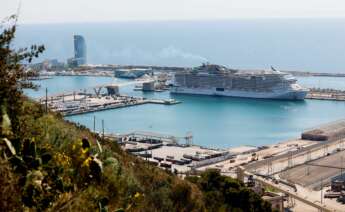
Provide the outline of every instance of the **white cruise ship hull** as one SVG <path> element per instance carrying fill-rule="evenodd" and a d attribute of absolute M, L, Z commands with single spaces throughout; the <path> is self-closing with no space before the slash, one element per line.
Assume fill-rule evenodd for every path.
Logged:
<path fill-rule="evenodd" d="M 300 89 L 296 90 L 292 89 L 286 90 L 277 90 L 273 92 L 261 92 L 233 90 L 218 91 L 215 89 L 186 88 L 182 87 L 174 87 L 171 89 L 171 93 L 184 94 L 208 95 L 217 96 L 239 97 L 244 98 L 249 98 L 270 99 L 275 99 L 296 100 L 303 100 L 306 96 L 308 91 L 304 89 Z"/>

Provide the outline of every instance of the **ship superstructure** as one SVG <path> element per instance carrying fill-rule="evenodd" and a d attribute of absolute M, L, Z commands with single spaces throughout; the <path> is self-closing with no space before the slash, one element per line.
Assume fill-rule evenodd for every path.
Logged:
<path fill-rule="evenodd" d="M 174 76 L 173 85 L 171 92 L 176 93 L 193 94 L 210 95 L 229 96 L 236 97 L 257 98 L 280 99 L 289 99 L 300 100 L 304 99 L 308 91 L 308 90 L 297 84 L 297 80 L 291 75 L 283 72 L 278 71 L 273 68 L 270 70 L 243 70 L 229 69 L 223 66 L 208 64 L 202 64 L 204 65 L 186 71 L 176 72 Z"/>
<path fill-rule="evenodd" d="M 116 69 L 114 73 L 115 77 L 120 78 L 124 78 L 135 79 L 141 77 L 146 74 L 150 74 L 152 73 L 152 69 L 144 69 L 138 68 L 135 68 L 131 69 Z"/>

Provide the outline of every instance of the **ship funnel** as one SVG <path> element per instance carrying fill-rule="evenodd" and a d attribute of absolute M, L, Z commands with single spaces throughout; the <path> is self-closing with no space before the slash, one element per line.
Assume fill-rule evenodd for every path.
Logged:
<path fill-rule="evenodd" d="M 272 66 L 271 65 L 271 69 L 276 72 L 279 72 Z"/>

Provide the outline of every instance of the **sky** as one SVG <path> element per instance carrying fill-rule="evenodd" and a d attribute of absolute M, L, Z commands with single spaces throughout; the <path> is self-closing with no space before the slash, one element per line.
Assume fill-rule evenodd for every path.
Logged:
<path fill-rule="evenodd" d="M 345 0 L 0 0 L 0 18 L 2 19 L 16 12 L 20 4 L 20 23 L 68 23 L 91 22 L 136 21 L 155 20 L 153 21 L 170 20 L 204 20 L 227 19 L 275 18 L 341 18 L 345 17 Z"/>

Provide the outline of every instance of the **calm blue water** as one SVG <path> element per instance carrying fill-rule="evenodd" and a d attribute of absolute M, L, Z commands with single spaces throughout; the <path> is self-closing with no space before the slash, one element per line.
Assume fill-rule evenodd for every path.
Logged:
<path fill-rule="evenodd" d="M 123 87 L 120 91 L 130 95 L 163 98 L 174 98 L 184 103 L 172 106 L 156 105 L 144 105 L 81 115 L 67 118 L 93 128 L 93 116 L 96 116 L 98 131 L 101 126 L 101 120 L 104 119 L 106 132 L 121 133 L 137 130 L 146 130 L 182 136 L 191 131 L 194 137 L 194 143 L 202 145 L 217 147 L 228 147 L 242 145 L 262 145 L 293 138 L 299 136 L 302 130 L 324 123 L 345 117 L 345 102 L 340 102 L 309 100 L 296 102 L 290 101 L 242 99 L 236 98 L 181 95 L 171 95 L 167 92 L 161 93 L 145 93 L 133 91 L 133 87 Z M 28 95 L 35 97 L 44 95 L 47 85 L 50 93 L 76 90 L 99 84 L 109 83 L 115 81 L 121 82 L 122 80 L 105 77 L 55 77 L 52 79 L 39 81 L 42 87 L 38 92 L 26 91 Z M 299 79 L 301 85 L 325 85 L 339 89 L 344 87 L 344 78 L 337 78 L 309 77 Z"/>
<path fill-rule="evenodd" d="M 272 64 L 276 69 L 330 72 L 345 72 L 345 65 L 344 61 L 345 55 L 345 19 L 294 19 L 290 20 L 278 19 L 273 20 L 263 19 L 258 20 L 205 21 L 173 22 L 134 22 L 67 24 L 43 25 L 19 25 L 16 40 L 16 46 L 21 47 L 29 45 L 33 43 L 46 45 L 47 49 L 41 59 L 48 58 L 56 58 L 64 61 L 73 55 L 73 34 L 80 34 L 85 37 L 88 48 L 88 62 L 95 64 L 141 64 L 187 66 L 195 66 L 206 61 L 236 68 L 269 68 Z"/>

